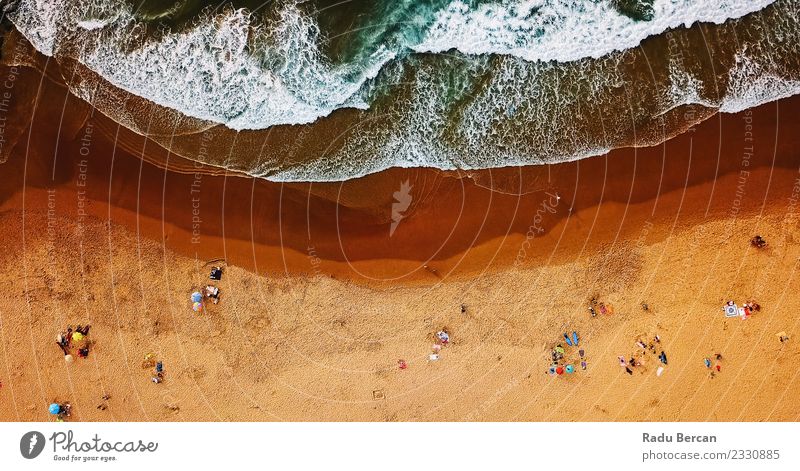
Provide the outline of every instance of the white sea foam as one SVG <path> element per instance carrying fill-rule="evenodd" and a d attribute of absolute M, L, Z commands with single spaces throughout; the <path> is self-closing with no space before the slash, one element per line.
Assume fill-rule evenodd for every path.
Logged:
<path fill-rule="evenodd" d="M 719 23 L 757 11 L 771 4 L 775 0 L 655 0 L 653 18 L 648 21 L 636 21 L 620 13 L 607 2 L 596 2 L 580 0 L 528 0 L 482 4 L 476 8 L 471 8 L 461 0 L 455 0 L 439 13 L 435 22 L 429 29 L 422 43 L 413 47 L 415 51 L 436 53 L 455 50 L 468 54 L 508 54 L 530 61 L 552 61 L 567 62 L 589 57 L 598 58 L 613 52 L 636 47 L 646 38 L 680 26 L 688 26 L 697 22 L 710 22 Z"/>
<path fill-rule="evenodd" d="M 163 106 L 177 110 L 192 117 L 224 124 L 233 129 L 263 129 L 274 125 L 309 123 L 341 107 L 368 108 L 359 93 L 364 83 L 375 77 L 385 63 L 394 58 L 394 52 L 379 46 L 364 64 L 332 65 L 319 50 L 319 30 L 313 19 L 301 12 L 296 4 L 289 2 L 279 12 L 279 20 L 269 29 L 254 24 L 252 16 L 246 10 L 226 10 L 182 33 L 168 33 L 157 39 L 144 40 L 138 47 L 130 47 L 130 38 L 135 38 L 138 26 L 129 10 L 117 10 L 110 19 L 88 18 L 64 14 L 72 10 L 58 7 L 56 0 L 23 0 L 11 19 L 40 52 L 50 55 L 55 53 L 59 36 L 77 28 L 97 34 L 87 38 L 78 60 L 115 86 Z"/>
<path fill-rule="evenodd" d="M 319 29 L 315 22 L 290 0 L 280 7 L 279 20 L 269 28 L 257 27 L 246 10 L 226 10 L 184 32 L 166 34 L 158 40 L 148 40 L 133 49 L 128 43 L 138 28 L 127 6 L 108 0 L 21 0 L 11 19 L 40 52 L 53 56 L 60 35 L 79 28 L 94 35 L 85 40 L 91 43 L 77 59 L 117 87 L 195 118 L 221 123 L 235 130 L 267 128 L 274 125 L 309 123 L 341 107 L 368 108 L 361 94 L 364 83 L 374 77 L 398 53 L 377 45 L 366 63 L 332 65 L 319 50 Z M 482 5 L 473 10 L 458 0 L 440 12 L 421 45 L 412 45 L 414 50 L 437 52 L 454 49 L 467 53 L 489 53 L 510 54 L 529 60 L 569 61 L 589 56 L 598 57 L 612 51 L 636 46 L 643 38 L 669 28 L 701 21 L 719 22 L 763 8 L 772 0 L 706 0 L 684 1 L 656 0 L 653 21 L 636 22 L 618 13 L 606 3 L 557 0 L 529 0 Z M 93 11 L 93 17 L 87 18 L 85 11 Z"/>
<path fill-rule="evenodd" d="M 577 160 L 627 143 L 620 120 L 630 119 L 625 113 L 603 115 L 604 134 L 600 143 L 595 136 L 564 132 L 611 108 L 630 84 L 618 70 L 615 51 L 636 47 L 645 37 L 700 21 L 719 23 L 758 10 L 773 2 L 764 0 L 655 0 L 653 21 L 634 22 L 600 1 L 526 0 L 482 5 L 472 9 L 456 0 L 438 14 L 419 45 L 409 45 L 414 51 L 439 52 L 455 49 L 474 56 L 463 60 L 456 74 L 441 76 L 436 64 L 414 70 L 411 95 L 381 111 L 393 116 L 386 128 L 374 126 L 352 133 L 340 149 L 313 159 L 301 159 L 291 167 L 266 169 L 260 162 L 249 162 L 251 174 L 279 181 L 334 181 L 348 179 L 389 168 L 429 166 L 444 169 L 473 169 Z M 21 0 L 10 19 L 41 53 L 57 56 L 61 42 L 71 42 L 68 54 L 81 53 L 77 59 L 116 87 L 194 118 L 223 124 L 234 130 L 265 129 L 273 125 L 309 123 L 342 107 L 369 108 L 364 86 L 401 52 L 378 45 L 358 63 L 334 64 L 319 49 L 321 34 L 315 21 L 291 0 L 278 7 L 277 21 L 265 27 L 246 10 L 224 9 L 179 33 L 168 32 L 146 39 L 128 6 L 109 0 Z M 678 64 L 670 63 L 670 82 L 653 113 L 665 113 L 685 104 L 699 104 L 729 113 L 800 92 L 800 82 L 784 79 L 780 71 L 763 64 L 764 53 L 750 57 L 743 50 L 729 75 L 727 95 L 716 101 L 702 95 L 703 83 Z M 468 79 L 463 93 L 470 94 L 455 123 L 451 119 L 453 76 L 474 77 L 487 72 L 488 53 L 504 55 L 480 88 L 472 88 Z M 103 99 L 94 84 L 82 83 L 72 90 L 88 101 Z M 111 118 L 136 131 L 119 102 L 98 108 L 121 110 Z M 582 78 L 559 72 L 558 68 L 593 62 Z M 507 120 L 531 124 L 526 137 L 508 130 Z M 572 94 L 559 85 L 564 80 L 573 80 L 583 95 Z M 449 138 L 464 146 L 456 149 L 447 145 Z"/>
<path fill-rule="evenodd" d="M 98 20 L 83 20 L 78 22 L 77 21 L 77 26 L 88 31 L 99 29 L 103 28 L 108 25 L 108 21 Z"/>
<path fill-rule="evenodd" d="M 787 97 L 800 93 L 800 81 L 794 80 L 788 80 L 769 70 L 763 65 L 753 60 L 743 53 L 736 56 L 736 65 L 729 71 L 729 81 L 727 93 L 719 108 L 720 111 L 728 113 L 736 113 L 761 104 Z"/>
<path fill-rule="evenodd" d="M 51 0 L 26 0 L 18 2 L 16 9 L 8 16 L 14 24 L 39 52 L 49 56 L 53 55 L 58 27 L 61 22 L 65 12 L 64 4 Z"/>

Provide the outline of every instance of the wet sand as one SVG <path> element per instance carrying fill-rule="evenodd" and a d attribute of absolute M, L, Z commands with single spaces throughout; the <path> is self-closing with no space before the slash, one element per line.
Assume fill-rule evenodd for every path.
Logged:
<path fill-rule="evenodd" d="M 798 420 L 800 405 L 796 397 L 798 348 L 798 227 L 800 98 L 792 98 L 735 115 L 718 115 L 659 147 L 615 150 L 608 155 L 571 163 L 460 174 L 429 169 L 395 169 L 339 184 L 280 184 L 193 167 L 105 118 L 46 79 L 40 87 L 18 88 L 15 123 L 22 123 L 0 187 L 6 303 L 0 310 L 0 335 L 10 340 L 0 352 L 0 420 L 47 420 L 46 405 L 53 400 L 71 401 L 75 420 Z M 565 378 L 547 376 L 549 350 L 566 330 L 580 332 L 589 367 Z M 90 358 L 67 367 L 53 339 L 68 324 L 91 323 L 94 346 Z M 190 310 L 189 293 L 206 282 L 211 260 L 227 260 L 221 301 L 199 316 Z M 617 356 L 636 352 L 635 340 L 660 335 L 670 363 L 661 377 L 654 375 L 659 360 L 649 354 L 631 377 L 618 366 Z M 754 297 L 764 309 L 749 320 L 725 319 L 720 308 L 728 298 L 740 302 Z M 411 203 L 391 236 L 393 193 L 407 180 L 411 185 Z M 165 362 L 166 381 L 156 386 L 140 362 L 149 351 Z M 434 333 L 445 326 L 454 337 L 437 362 L 427 361 Z M 614 305 L 614 315 L 591 318 L 586 307 L 593 296 Z M 722 371 L 712 378 L 702 359 L 718 352 L 724 356 Z M 747 241 L 758 232 L 770 242 L 766 251 L 754 250 Z M 103 394 L 111 395 L 107 410 L 97 409 Z M 773 335 L 782 330 L 793 338 L 783 344 Z M 400 357 L 410 364 L 407 370 L 396 368 Z"/>

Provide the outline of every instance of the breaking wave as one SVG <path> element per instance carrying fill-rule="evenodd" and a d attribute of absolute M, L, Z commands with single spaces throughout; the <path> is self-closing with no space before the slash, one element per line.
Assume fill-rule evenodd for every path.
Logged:
<path fill-rule="evenodd" d="M 559 162 L 595 155 L 616 147 L 658 143 L 718 111 L 733 112 L 800 92 L 800 43 L 798 2 L 791 0 L 612 0 L 420 1 L 408 0 L 300 1 L 215 3 L 189 8 L 195 2 L 175 1 L 144 9 L 143 2 L 100 0 L 18 0 L 7 17 L 37 50 L 65 64 L 76 62 L 86 71 L 65 78 L 74 93 L 135 132 L 168 136 L 170 149 L 186 158 L 199 159 L 194 132 L 213 132 L 221 148 L 202 156 L 203 162 L 277 180 L 342 180 L 393 167 L 429 166 L 444 169 L 469 169 Z M 198 121 L 186 129 L 138 127 L 136 112 L 120 106 L 115 88 Z M 267 141 L 291 142 L 274 149 Z M 223 145 L 242 147 L 226 151 Z"/>

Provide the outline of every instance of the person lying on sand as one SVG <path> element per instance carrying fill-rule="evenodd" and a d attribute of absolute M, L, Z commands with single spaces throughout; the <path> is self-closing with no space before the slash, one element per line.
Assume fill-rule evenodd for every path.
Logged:
<path fill-rule="evenodd" d="M 69 355 L 69 351 L 65 343 L 62 343 L 62 341 L 57 341 L 57 344 L 61 349 L 65 356 L 68 355 Z"/>
<path fill-rule="evenodd" d="M 212 298 L 214 304 L 217 304 L 219 300 L 219 288 L 216 287 L 211 285 L 207 285 L 204 290 L 205 290 L 206 297 Z"/>

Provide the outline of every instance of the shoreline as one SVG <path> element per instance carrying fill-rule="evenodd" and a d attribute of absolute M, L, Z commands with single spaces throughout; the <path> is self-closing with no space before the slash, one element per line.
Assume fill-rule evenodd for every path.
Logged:
<path fill-rule="evenodd" d="M 616 149 L 603 156 L 553 165 L 465 172 L 448 172 L 425 168 L 393 169 L 354 180 L 335 183 L 278 183 L 238 175 L 207 173 L 204 166 L 189 174 L 187 161 L 165 154 L 163 149 L 114 123 L 52 83 L 34 97 L 39 107 L 30 121 L 37 132 L 32 141 L 27 132 L 19 138 L 33 143 L 24 153 L 17 150 L 3 166 L 8 177 L 0 185 L 3 208 L 46 211 L 51 197 L 59 215 L 78 219 L 93 217 L 112 221 L 183 254 L 205 260 L 223 258 L 232 264 L 260 273 L 291 275 L 323 274 L 373 286 L 401 283 L 437 283 L 441 277 L 468 276 L 514 266 L 534 267 L 543 260 L 556 264 L 575 259 L 575 253 L 596 251 L 614 240 L 635 237 L 644 222 L 687 229 L 699 221 L 731 217 L 740 211 L 759 212 L 770 201 L 789 197 L 798 160 L 793 148 L 799 148 L 800 97 L 793 97 L 733 115 L 719 114 L 656 147 Z M 407 182 L 409 206 L 393 215 L 394 194 Z M 632 213 L 625 208 L 636 203 L 643 208 Z M 683 201 L 688 189 L 695 191 L 690 201 Z M 615 221 L 610 225 L 597 226 L 596 221 Z M 168 163 L 165 168 L 153 164 L 160 159 Z M 591 227 L 581 227 L 585 219 L 594 221 Z M 41 103 L 53 103 L 52 111 Z"/>

